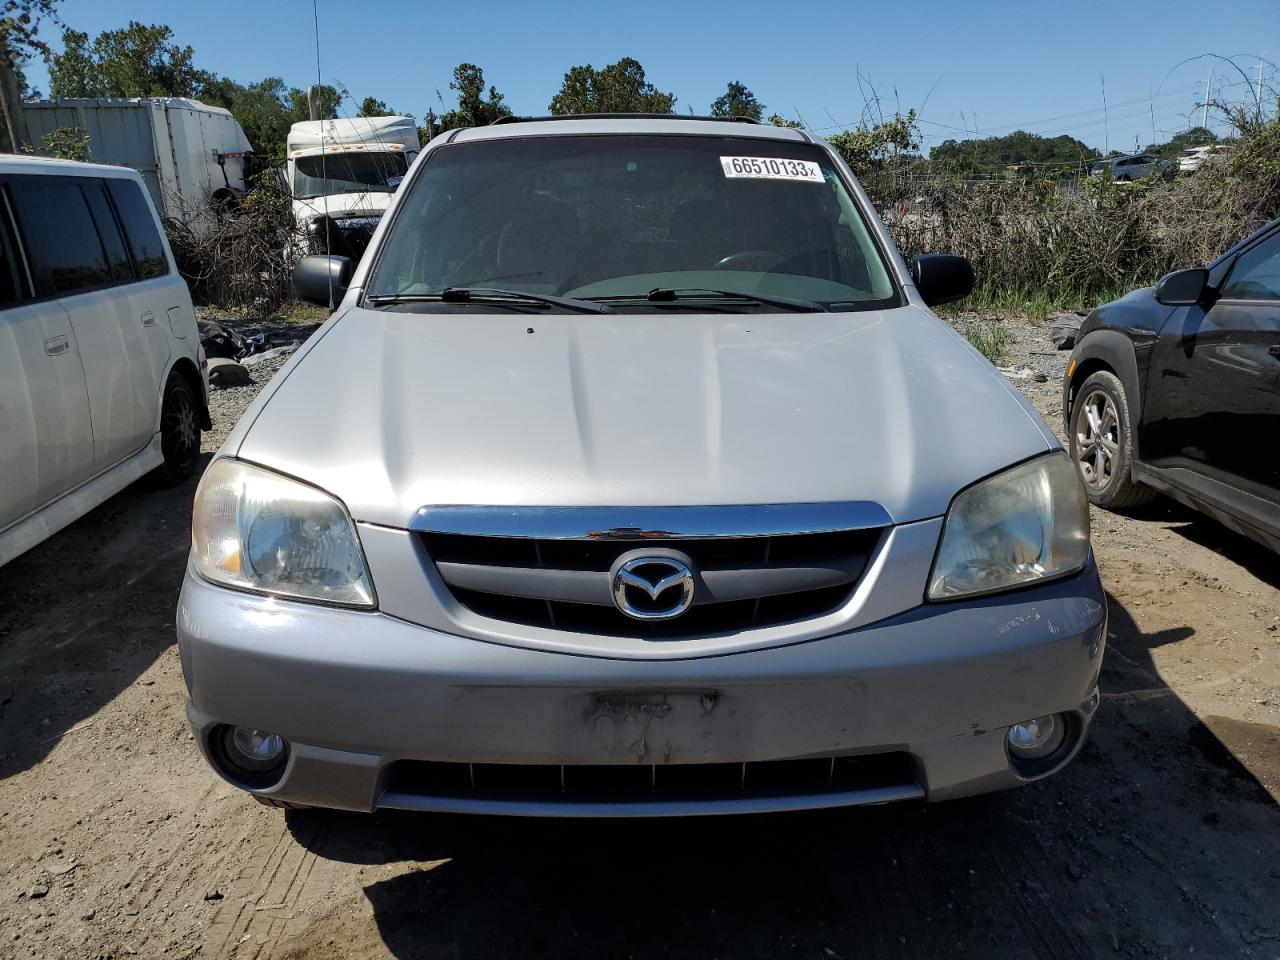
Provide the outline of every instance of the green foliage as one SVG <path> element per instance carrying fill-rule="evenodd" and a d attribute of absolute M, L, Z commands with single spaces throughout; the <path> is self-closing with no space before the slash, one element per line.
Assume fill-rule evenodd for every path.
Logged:
<path fill-rule="evenodd" d="M 765 107 L 747 87 L 738 81 L 732 81 L 728 85 L 725 93 L 712 102 L 710 111 L 712 117 L 747 117 L 757 121 L 762 119 Z"/>
<path fill-rule="evenodd" d="M 240 89 L 233 97 L 229 108 L 243 129 L 256 152 L 263 157 L 279 159 L 283 158 L 288 131 L 293 119 L 291 114 L 289 91 L 280 77 L 268 77 Z"/>
<path fill-rule="evenodd" d="M 778 114 L 773 114 L 768 118 L 768 122 L 771 126 L 793 129 L 797 129 L 802 126 L 800 122 L 786 118 Z"/>
<path fill-rule="evenodd" d="M 897 113 L 890 119 L 869 126 L 863 126 L 828 137 L 828 142 L 846 161 L 857 176 L 861 178 L 886 163 L 919 148 L 919 132 L 916 113 L 913 108 L 904 116 Z"/>
<path fill-rule="evenodd" d="M 1080 141 L 1065 135 L 1049 138 L 1021 130 L 1004 136 L 958 141 L 950 138 L 930 150 L 930 164 L 936 171 L 969 178 L 1003 176 L 1009 166 L 1028 162 L 1047 178 L 1073 178 L 1082 174 L 1100 154 Z"/>
<path fill-rule="evenodd" d="M 30 58 L 33 52 L 48 53 L 49 47 L 39 35 L 40 25 L 44 19 L 57 20 L 56 9 L 61 0 L 3 0 L 0 4 L 0 41 L 19 59 L 24 61 Z"/>
<path fill-rule="evenodd" d="M 391 110 L 384 101 L 371 97 L 367 97 L 362 100 L 359 109 L 359 115 L 362 117 L 368 117 L 389 116 L 395 112 Z"/>
<path fill-rule="evenodd" d="M 317 119 L 332 119 L 337 118 L 342 98 L 340 93 L 333 85 L 321 84 L 310 88 L 317 104 Z M 306 121 L 311 118 L 307 91 L 291 87 L 288 93 L 290 123 Z"/>
<path fill-rule="evenodd" d="M 550 102 L 549 112 L 556 116 L 597 113 L 645 113 L 668 114 L 674 112 L 675 95 L 660 91 L 647 81 L 643 65 L 631 58 L 624 58 L 598 71 L 590 65 L 575 66 L 566 73 L 561 89 Z"/>
<path fill-rule="evenodd" d="M 1280 118 L 1267 123 L 1255 125 L 1246 136 L 1241 137 L 1230 153 L 1227 166 L 1230 175 L 1256 182 L 1268 198 L 1273 209 L 1280 213 Z"/>
<path fill-rule="evenodd" d="M 1005 325 L 998 323 L 975 323 L 967 325 L 964 330 L 965 337 L 977 350 L 993 364 L 1000 364 L 1004 359 L 1007 348 L 1015 339 L 1013 334 Z"/>
<path fill-rule="evenodd" d="M 91 42 L 87 34 L 72 30 L 65 31 L 63 52 L 52 54 L 49 59 L 51 95 L 55 97 L 135 97 L 166 96 L 201 97 L 206 89 L 217 81 L 213 74 L 195 67 L 193 48 L 172 43 L 172 29 L 161 25 L 147 26 L 132 20 L 125 28 L 103 32 Z"/>
<path fill-rule="evenodd" d="M 90 136 L 82 127 L 62 127 L 51 131 L 42 137 L 42 154 L 62 159 L 86 162 L 91 160 Z"/>
<path fill-rule="evenodd" d="M 489 85 L 486 98 L 483 70 L 475 64 L 463 63 L 455 66 L 450 88 L 458 94 L 458 106 L 440 118 L 440 129 L 452 129 L 487 125 L 497 119 L 511 115 L 512 111 L 506 104 L 503 96 L 493 85 Z"/>
<path fill-rule="evenodd" d="M 1215 143 L 1218 139 L 1216 135 L 1206 128 L 1198 126 L 1176 134 L 1168 141 L 1162 144 L 1152 144 L 1147 146 L 1145 152 L 1160 158 L 1175 161 L 1183 150 L 1193 147 Z"/>

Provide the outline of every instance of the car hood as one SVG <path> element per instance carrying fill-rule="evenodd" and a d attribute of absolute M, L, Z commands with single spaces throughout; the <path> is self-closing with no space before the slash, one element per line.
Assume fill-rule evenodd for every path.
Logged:
<path fill-rule="evenodd" d="M 906 307 L 880 312 L 698 315 L 690 313 L 608 315 L 417 313 L 351 308 L 318 333 L 233 433 L 227 451 L 317 485 L 345 501 L 355 519 L 402 528 L 426 505 L 567 506 L 750 504 L 858 500 L 878 502 L 897 523 L 941 515 L 957 491 L 985 475 L 1056 445 L 1049 430 L 1005 379 L 960 337 L 921 308 Z"/>

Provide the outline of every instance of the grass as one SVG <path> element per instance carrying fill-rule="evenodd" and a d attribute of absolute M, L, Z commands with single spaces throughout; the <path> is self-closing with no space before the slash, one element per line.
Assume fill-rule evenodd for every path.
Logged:
<path fill-rule="evenodd" d="M 998 365 L 1004 360 L 1006 349 L 1015 339 L 1012 331 L 1001 323 L 975 323 L 966 325 L 964 332 L 966 339 L 993 364 Z"/>
<path fill-rule="evenodd" d="M 979 284 L 970 296 L 956 305 L 957 309 L 996 313 L 1015 313 L 1037 323 L 1057 313 L 1091 308 L 1118 298 L 1141 286 L 1148 285 L 1141 282 L 1122 282 L 1096 295 L 1089 295 L 1080 290 L 1057 290 L 1042 286 L 1031 287 L 1007 284 Z"/>

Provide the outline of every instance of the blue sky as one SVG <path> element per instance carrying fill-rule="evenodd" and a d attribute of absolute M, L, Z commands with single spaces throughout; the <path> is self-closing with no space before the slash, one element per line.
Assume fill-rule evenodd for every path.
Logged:
<path fill-rule="evenodd" d="M 741 80 L 773 111 L 802 118 L 811 129 L 824 131 L 857 122 L 872 83 L 888 113 L 897 105 L 920 108 L 926 146 L 975 128 L 985 137 L 1020 128 L 1047 134 L 1068 133 L 1094 146 L 1120 148 L 1164 138 L 1189 124 L 1212 60 L 1202 59 L 1174 68 L 1179 61 L 1210 53 L 1234 58 L 1254 77 L 1259 56 L 1280 64 L 1280 0 L 1259 0 L 1043 3 L 1036 0 L 862 3 L 821 0 L 614 3 L 607 0 L 402 2 L 388 0 L 319 0 L 321 77 L 344 84 L 357 100 L 370 94 L 415 117 L 453 101 L 448 85 L 455 63 L 477 62 L 518 114 L 543 114 L 569 66 L 585 63 L 601 66 L 628 55 L 641 61 L 651 82 L 678 95 L 677 110 L 704 113 L 729 80 Z M 316 80 L 312 0 L 62 0 L 63 20 L 90 35 L 136 20 L 170 25 L 178 42 L 195 47 L 197 65 L 246 83 L 272 74 L 299 88 Z M 1239 73 L 1219 63 L 1213 83 L 1245 96 Z M 30 71 L 32 82 L 47 91 L 47 72 L 37 63 Z M 1280 87 L 1280 70 L 1267 66 L 1266 81 Z"/>

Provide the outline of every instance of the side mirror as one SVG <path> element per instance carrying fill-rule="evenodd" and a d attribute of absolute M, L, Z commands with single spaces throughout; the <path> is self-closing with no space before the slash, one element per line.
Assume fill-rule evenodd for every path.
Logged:
<path fill-rule="evenodd" d="M 914 258 L 911 269 L 912 277 L 917 288 L 927 305 L 932 306 L 960 300 L 969 294 L 975 286 L 975 275 L 971 262 L 964 257 L 948 254 L 926 254 Z"/>
<path fill-rule="evenodd" d="M 1205 294 L 1208 281 L 1208 270 L 1201 268 L 1176 271 L 1165 275 L 1155 287 L 1154 297 L 1159 303 L 1170 306 L 1192 305 L 1200 302 Z"/>
<path fill-rule="evenodd" d="M 354 271 L 354 261 L 347 257 L 327 255 L 310 255 L 302 257 L 295 265 L 292 274 L 292 285 L 294 297 L 334 309 L 345 294 Z"/>

